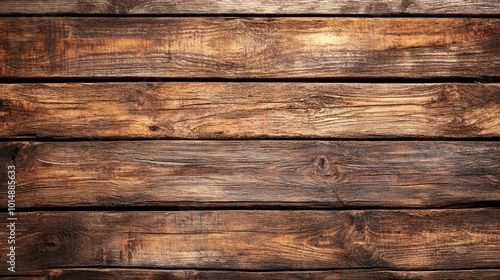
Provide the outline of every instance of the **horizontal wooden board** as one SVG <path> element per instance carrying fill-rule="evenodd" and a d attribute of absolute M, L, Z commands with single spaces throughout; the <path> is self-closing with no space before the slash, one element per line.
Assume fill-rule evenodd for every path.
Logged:
<path fill-rule="evenodd" d="M 254 206 L 269 207 L 284 206 L 319 207 L 370 207 L 415 208 L 438 207 L 484 203 L 498 203 L 500 199 L 500 145 L 496 142 L 382 142 L 253 141 L 120 141 L 116 142 L 0 143 L 1 179 L 6 180 L 7 165 L 14 161 L 17 177 L 17 206 L 22 208 L 99 206 L 104 207 L 161 206 L 194 208 L 212 206 L 222 207 L 233 206 L 243 207 Z M 2 196 L 0 200 L 6 206 L 7 196 Z"/>
<path fill-rule="evenodd" d="M 306 211 L 196 211 L 150 212 L 19 212 L 16 224 L 16 255 L 19 260 L 16 266 L 17 273 L 27 273 L 41 269 L 71 267 L 117 267 L 218 269 L 267 270 L 361 268 L 378 268 L 414 270 L 494 268 L 500 266 L 500 209 L 438 210 Z M 0 253 L 6 255 L 7 246 L 1 246 Z M 2 269 L 0 273 L 5 275 L 8 271 Z M 5 213 L 1 224 L 5 225 Z"/>
<path fill-rule="evenodd" d="M 0 5 L 0 14 L 82 14 L 190 14 L 310 14 L 353 15 L 409 14 L 415 15 L 434 15 L 438 14 L 459 15 L 495 15 L 500 14 L 500 3 L 495 0 L 445 0 L 441 1 L 429 0 L 338 0 L 334 1 L 324 0 L 309 1 L 305 0 L 272 1 L 260 0 L 185 0 L 181 1 L 169 0 L 144 0 L 138 1 L 120 0 L 7 0 L 1 0 Z"/>
<path fill-rule="evenodd" d="M 204 78 L 415 78 L 500 76 L 500 19 L 491 18 L 256 18 L 192 17 L 154 18 L 24 17 L 0 17 L 0 77 L 7 78 L 83 77 L 96 78 L 131 77 Z"/>
<path fill-rule="evenodd" d="M 160 279 L 179 280 L 185 280 L 189 279 L 200 280 L 232 280 L 236 279 L 243 280 L 300 280 L 304 279 L 313 280 L 337 280 L 344 279 L 348 280 L 369 279 L 385 279 L 389 280 L 400 279 L 408 279 L 429 280 L 433 279 L 462 280 L 478 279 L 485 280 L 493 279 L 497 280 L 500 270 L 496 269 L 482 269 L 422 271 L 402 271 L 382 269 L 347 269 L 312 271 L 274 271 L 256 272 L 221 270 L 178 270 L 144 269 L 131 267 L 124 269 L 96 268 L 84 268 L 56 269 L 36 273 L 45 273 L 41 276 L 26 276 L 2 277 L 2 279 L 9 280 L 64 280 L 85 279 L 116 280 L 114 279 L 131 280 L 139 279 L 146 280 L 156 280 Z"/>
<path fill-rule="evenodd" d="M 64 137 L 69 138 L 184 138 L 188 139 L 207 138 L 281 138 L 285 137 L 306 138 L 345 138 L 402 137 L 424 138 L 431 137 L 500 137 L 500 84 L 375 84 L 297 83 L 102 83 L 90 84 L 72 83 L 68 84 L 0 84 L 0 138 Z"/>
<path fill-rule="evenodd" d="M 406 271 L 358 269 L 319 271 L 295 271 L 273 272 L 252 272 L 230 271 L 176 270 L 168 270 L 126 269 L 64 269 L 54 270 L 50 272 L 51 280 L 95 279 L 106 280 L 113 280 L 117 279 L 130 280 L 134 279 L 153 280 L 163 279 L 180 280 L 190 279 L 201 280 L 232 280 L 236 279 L 245 280 L 297 280 L 301 279 L 316 280 L 336 280 L 343 279 L 347 280 L 370 279 L 417 279 L 421 280 L 434 279 L 464 280 L 477 279 L 493 279 L 497 280 L 500 274 L 500 270 L 491 269 L 471 270 L 453 270 L 431 271 Z"/>

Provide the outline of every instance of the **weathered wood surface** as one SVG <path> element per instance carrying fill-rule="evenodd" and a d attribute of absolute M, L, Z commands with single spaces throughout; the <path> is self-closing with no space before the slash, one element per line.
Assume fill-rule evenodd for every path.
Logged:
<path fill-rule="evenodd" d="M 60 269 L 54 270 L 49 273 L 51 280 L 93 279 L 108 280 L 122 279 L 127 280 L 137 279 L 150 280 L 166 279 L 177 280 L 193 279 L 198 280 L 232 280 L 236 279 L 245 280 L 297 280 L 301 279 L 318 280 L 337 280 L 344 279 L 348 280 L 369 279 L 417 279 L 421 280 L 432 279 L 466 280 L 475 279 L 487 280 L 488 279 L 493 279 L 497 280 L 500 274 L 500 270 L 491 269 L 471 270 L 453 270 L 431 271 L 406 271 L 357 269 L 322 271 L 296 271 L 274 272 L 256 272 L 222 271 L 184 270 L 168 270 L 126 269 L 111 269 L 103 268 L 101 269 Z"/>
<path fill-rule="evenodd" d="M 167 18 L 122 18 L 6 17 L 0 19 L 0 76 L 9 78 L 50 77 L 89 77 L 98 78 L 121 77 L 208 78 L 413 78 L 500 76 L 500 19 L 490 18 L 266 18 L 181 17 Z"/>
<path fill-rule="evenodd" d="M 18 262 L 16 269 L 20 274 L 48 268 L 79 267 L 121 267 L 164 268 L 268 270 L 360 268 L 381 268 L 403 270 L 419 270 L 492 268 L 500 266 L 500 209 L 483 209 L 451 210 L 380 210 L 358 211 L 228 211 L 118 212 L 19 212 L 16 228 L 19 234 L 16 239 Z M 0 250 L 1 255 L 7 254 L 5 245 Z M 4 269 L 1 274 L 10 273 Z"/>
<path fill-rule="evenodd" d="M 432 0 L 340 0 L 333 1 L 327 0 L 281 0 L 277 1 L 259 0 L 185 0 L 181 1 L 169 0 L 66 0 L 1 0 L 0 5 L 0 14 L 107 14 L 244 14 L 308 14 L 357 15 L 403 14 L 422 15 L 495 15 L 500 14 L 500 3 L 496 0 L 444 0 L 440 1 Z"/>
<path fill-rule="evenodd" d="M 53 207 L 112 206 L 227 207 L 258 206 L 265 207 L 288 206 L 319 207 L 373 207 L 416 208 L 477 205 L 483 203 L 498 203 L 500 199 L 500 145 L 496 142 L 401 142 L 395 141 L 359 142 L 277 141 L 119 141 L 121 142 L 0 143 L 1 172 L 5 172 L 8 164 L 14 160 L 17 172 L 18 207 L 28 208 Z M 6 197 L 1 197 L 2 205 L 6 205 Z"/>
<path fill-rule="evenodd" d="M 483 137 L 500 136 L 500 84 L 394 84 L 278 83 L 102 83 L 90 84 L 73 83 L 69 84 L 0 84 L 0 138 L 64 137 L 69 138 L 206 138 L 280 138 L 289 137 L 312 138 L 433 137 Z"/>

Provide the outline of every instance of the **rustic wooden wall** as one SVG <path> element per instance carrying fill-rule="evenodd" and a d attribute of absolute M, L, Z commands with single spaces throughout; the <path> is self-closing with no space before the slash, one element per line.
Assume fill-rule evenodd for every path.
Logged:
<path fill-rule="evenodd" d="M 0 277 L 10 279 L 500 279 L 500 39 L 500 2 L 496 0 L 301 0 L 277 1 L 255 0 L 1 0 L 0 5 L 0 178 L 1 186 Z M 7 270 L 8 238 L 8 165 L 16 167 L 16 273 Z"/>

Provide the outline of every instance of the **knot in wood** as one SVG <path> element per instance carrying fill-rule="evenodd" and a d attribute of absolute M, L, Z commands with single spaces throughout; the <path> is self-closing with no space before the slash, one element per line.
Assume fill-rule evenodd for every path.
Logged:
<path fill-rule="evenodd" d="M 316 158 L 316 159 L 313 165 L 314 165 L 314 173 L 317 175 L 326 176 L 330 176 L 334 175 L 338 173 L 337 169 L 326 156 L 322 155 L 321 155 Z"/>
<path fill-rule="evenodd" d="M 10 110 L 12 110 L 8 101 L 4 100 L 0 100 L 0 112 L 6 112 L 8 113 L 12 111 Z"/>
<path fill-rule="evenodd" d="M 346 221 L 342 229 L 338 233 L 336 237 L 342 247 L 350 258 L 362 266 L 386 266 L 388 265 L 380 256 L 376 246 L 377 242 L 373 240 L 373 234 L 370 227 L 369 219 L 364 211 L 353 211 L 348 214 Z"/>
<path fill-rule="evenodd" d="M 144 4 L 144 0 L 110 0 L 108 11 L 109 12 L 113 14 L 127 14 L 136 7 Z"/>

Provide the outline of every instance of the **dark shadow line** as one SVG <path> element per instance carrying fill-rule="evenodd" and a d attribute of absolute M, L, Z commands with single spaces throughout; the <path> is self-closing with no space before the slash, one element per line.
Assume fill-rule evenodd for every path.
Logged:
<path fill-rule="evenodd" d="M 354 267 L 340 268 L 336 267 L 328 268 L 313 268 L 309 269 L 305 268 L 296 268 L 292 269 L 288 268 L 280 269 L 275 268 L 267 269 L 249 269 L 227 268 L 223 269 L 219 268 L 199 268 L 177 267 L 156 267 L 134 266 L 66 266 L 64 267 L 51 267 L 41 270 L 78 270 L 97 269 L 120 270 L 136 270 L 163 271 L 167 272 L 172 271 L 186 271 L 209 272 L 231 272 L 254 273 L 287 273 L 304 272 L 353 271 L 366 271 L 397 272 L 429 272 L 444 271 L 442 272 L 451 271 L 465 271 L 488 270 L 500 270 L 498 267 L 488 267 L 466 268 L 420 269 L 398 269 L 391 267 L 376 266 L 368 267 Z"/>
<path fill-rule="evenodd" d="M 500 201 L 484 201 L 486 202 L 469 203 L 459 204 L 461 203 L 443 205 L 438 207 L 435 206 L 415 208 L 417 207 L 387 207 L 381 206 L 359 207 L 351 206 L 335 207 L 318 205 L 314 206 L 271 206 L 267 205 L 241 206 L 212 206 L 209 204 L 203 204 L 203 206 L 194 206 L 188 202 L 184 205 L 159 207 L 161 206 L 143 206 L 139 207 L 135 206 L 131 207 L 123 206 L 100 206 L 92 207 L 88 206 L 82 207 L 42 207 L 16 208 L 15 213 L 43 212 L 167 212 L 224 211 L 277 211 L 281 212 L 294 211 L 417 211 L 440 210 L 482 209 L 500 209 Z M 0 208 L 0 212 L 7 212 L 6 208 Z"/>
<path fill-rule="evenodd" d="M 411 78 L 389 77 L 384 78 L 370 77 L 356 77 L 356 78 L 345 76 L 347 77 L 325 78 L 217 78 L 195 77 L 191 78 L 181 77 L 166 78 L 162 77 L 126 77 L 104 78 L 106 77 L 86 78 L 56 77 L 42 78 L 0 78 L 0 84 L 16 84 L 49 83 L 141 83 L 139 82 L 148 83 L 189 82 L 193 83 L 197 82 L 212 83 L 228 82 L 237 83 L 359 83 L 363 84 L 386 83 L 409 84 L 436 83 L 500 83 L 500 76 L 476 77 L 448 77 L 426 78 Z"/>
<path fill-rule="evenodd" d="M 359 138 L 311 137 L 312 138 L 303 137 L 299 138 L 295 137 L 248 137 L 244 138 L 240 137 L 209 137 L 193 138 L 171 137 L 157 137 L 153 138 L 137 137 L 132 138 L 126 137 L 74 137 L 70 138 L 64 137 L 36 137 L 35 135 L 30 137 L 8 138 L 0 138 L 0 143 L 33 142 L 47 143 L 48 142 L 66 143 L 79 142 L 138 142 L 147 141 L 151 142 L 156 141 L 187 141 L 191 142 L 204 141 L 251 141 L 255 142 L 260 141 L 278 141 L 289 142 L 300 141 L 307 142 L 305 141 L 332 142 L 496 142 L 500 141 L 500 136 L 484 137 L 471 137 L 463 138 L 441 137 L 398 137 L 368 136 L 363 138 Z"/>
<path fill-rule="evenodd" d="M 92 13 L 36 13 L 1 13 L 0 18 L 27 17 L 47 17 L 90 18 L 94 17 L 105 18 L 203 18 L 214 17 L 237 18 L 424 18 L 428 19 L 437 18 L 462 18 L 493 19 L 500 18 L 500 14 L 487 14 L 483 13 L 473 14 L 466 14 L 462 13 L 448 14 L 408 13 L 372 13 L 368 14 L 344 13 L 335 14 L 329 13 L 291 13 L 287 14 L 265 13 L 178 13 L 174 14 L 164 13 L 148 13 L 126 14 Z"/>

